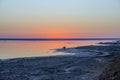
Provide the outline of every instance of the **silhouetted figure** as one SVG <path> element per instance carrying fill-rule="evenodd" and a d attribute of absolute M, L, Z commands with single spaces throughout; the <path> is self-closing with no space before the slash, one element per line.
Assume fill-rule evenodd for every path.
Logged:
<path fill-rule="evenodd" d="M 66 50 L 66 47 L 64 45 L 63 49 Z"/>

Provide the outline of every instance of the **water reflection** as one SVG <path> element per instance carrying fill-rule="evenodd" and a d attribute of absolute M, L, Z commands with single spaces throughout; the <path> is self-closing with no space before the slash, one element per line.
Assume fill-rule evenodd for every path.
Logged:
<path fill-rule="evenodd" d="M 99 42 L 102 42 L 97 40 L 95 41 L 0 41 L 0 57 L 1 59 L 8 58 L 24 57 L 39 56 L 51 56 L 58 55 L 52 51 L 57 48 L 62 48 L 63 46 L 70 47 L 81 46 L 88 45 L 92 45 Z M 108 42 L 106 41 L 101 41 L 104 42 Z"/>

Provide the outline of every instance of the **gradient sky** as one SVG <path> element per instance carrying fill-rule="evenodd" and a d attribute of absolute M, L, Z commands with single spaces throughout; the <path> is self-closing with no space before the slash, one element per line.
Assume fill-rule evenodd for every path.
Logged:
<path fill-rule="evenodd" d="M 24 37 L 31 38 L 29 37 L 36 38 L 72 38 L 70 37 L 77 38 L 85 38 L 90 37 L 88 38 L 107 37 L 120 37 L 120 0 L 0 0 L 0 38 L 6 38 L 4 37 L 15 38 L 22 38 L 20 37 L 26 38 Z"/>

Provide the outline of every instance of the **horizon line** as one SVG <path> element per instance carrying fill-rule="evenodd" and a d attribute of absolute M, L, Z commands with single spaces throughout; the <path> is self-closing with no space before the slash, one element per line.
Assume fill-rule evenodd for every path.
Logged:
<path fill-rule="evenodd" d="M 120 40 L 120 38 L 0 38 L 0 40 L 17 40 L 30 41 L 40 41 L 45 40 L 43 41 L 47 40 L 49 41 L 50 40 Z"/>

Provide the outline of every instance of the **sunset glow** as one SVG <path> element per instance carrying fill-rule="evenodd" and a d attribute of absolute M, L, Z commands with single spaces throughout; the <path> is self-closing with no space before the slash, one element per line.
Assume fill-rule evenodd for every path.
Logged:
<path fill-rule="evenodd" d="M 89 38 L 114 37 L 120 37 L 119 33 L 120 31 L 120 8 L 120 1 L 118 0 L 0 0 L 0 38 L 86 38 L 90 37 Z"/>

